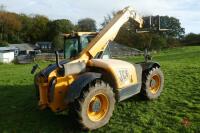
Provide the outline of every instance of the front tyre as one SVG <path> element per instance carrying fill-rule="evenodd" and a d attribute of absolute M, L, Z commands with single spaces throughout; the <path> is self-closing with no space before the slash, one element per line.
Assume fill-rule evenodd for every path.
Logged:
<path fill-rule="evenodd" d="M 106 83 L 102 81 L 96 81 L 93 85 L 89 86 L 83 90 L 82 96 L 80 96 L 77 100 L 75 104 L 76 106 L 75 111 L 77 114 L 77 118 L 76 118 L 80 124 L 81 124 L 84 129 L 88 129 L 91 130 L 96 129 L 103 126 L 108 123 L 112 115 L 114 109 L 115 101 L 114 94 L 112 88 Z"/>
<path fill-rule="evenodd" d="M 163 90 L 164 82 L 164 76 L 162 71 L 158 67 L 154 67 L 156 68 L 153 68 L 143 73 L 143 83 L 141 92 L 144 97 L 151 100 L 158 98 Z"/>

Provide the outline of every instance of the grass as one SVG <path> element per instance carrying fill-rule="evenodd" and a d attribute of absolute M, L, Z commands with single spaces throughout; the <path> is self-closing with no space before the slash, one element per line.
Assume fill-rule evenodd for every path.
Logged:
<path fill-rule="evenodd" d="M 116 104 L 114 113 L 109 123 L 105 126 L 93 132 L 167 132 L 189 132 L 200 133 L 200 56 L 200 46 L 195 46 L 193 47 L 189 47 L 177 48 L 166 50 L 154 55 L 154 60 L 160 63 L 165 76 L 165 83 L 164 90 L 159 99 L 152 101 L 148 101 L 142 100 L 138 95 L 131 98 L 120 103 Z M 55 114 L 48 110 L 42 111 L 38 110 L 37 105 L 37 101 L 35 97 L 35 91 L 33 85 L 33 76 L 29 73 L 33 64 L 26 65 L 0 64 L 0 133 L 25 133 L 29 132 L 38 133 L 47 133 L 80 132 L 71 122 L 70 117 L 65 114 Z M 131 62 L 141 61 L 142 57 L 129 57 L 124 59 Z M 42 62 L 40 66 L 44 67 L 49 63 Z"/>

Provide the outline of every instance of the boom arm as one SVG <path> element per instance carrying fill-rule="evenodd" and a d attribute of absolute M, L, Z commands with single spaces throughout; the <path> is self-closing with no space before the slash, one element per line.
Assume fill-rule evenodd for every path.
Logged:
<path fill-rule="evenodd" d="M 126 7 L 126 8 L 118 12 L 112 20 L 102 29 L 99 33 L 89 44 L 87 48 L 83 50 L 80 54 L 79 59 L 81 58 L 85 60 L 88 60 L 96 56 L 97 53 L 105 49 L 107 46 L 109 42 L 114 40 L 117 34 L 124 23 L 125 23 L 131 18 L 137 22 L 141 28 L 143 24 L 143 19 L 137 14 L 136 13 L 131 7 Z"/>

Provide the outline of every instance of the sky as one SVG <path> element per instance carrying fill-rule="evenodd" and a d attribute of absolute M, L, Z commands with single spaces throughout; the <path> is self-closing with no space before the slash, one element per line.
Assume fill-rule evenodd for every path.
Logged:
<path fill-rule="evenodd" d="M 99 25 L 103 22 L 104 18 L 107 14 L 111 14 L 111 12 L 116 11 L 122 9 L 127 6 L 131 6 L 141 15 L 166 15 L 175 17 L 179 19 L 181 24 L 183 28 L 184 26 L 186 33 L 194 32 L 192 33 L 200 33 L 200 0 L 0 0 L 0 4 L 3 4 L 6 8 L 6 10 L 18 13 L 25 13 L 29 15 L 34 14 L 39 14 L 44 15 L 48 17 L 53 20 L 62 18 L 71 20 L 73 23 L 77 23 L 79 19 L 89 17 L 94 19 L 97 21 L 97 25 Z"/>

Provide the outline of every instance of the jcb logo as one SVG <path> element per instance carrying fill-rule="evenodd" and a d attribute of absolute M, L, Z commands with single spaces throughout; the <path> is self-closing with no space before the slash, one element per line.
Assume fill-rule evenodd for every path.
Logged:
<path fill-rule="evenodd" d="M 121 82 L 125 82 L 128 81 L 129 77 L 128 70 L 126 69 L 120 69 L 119 71 L 118 69 L 119 77 Z"/>

